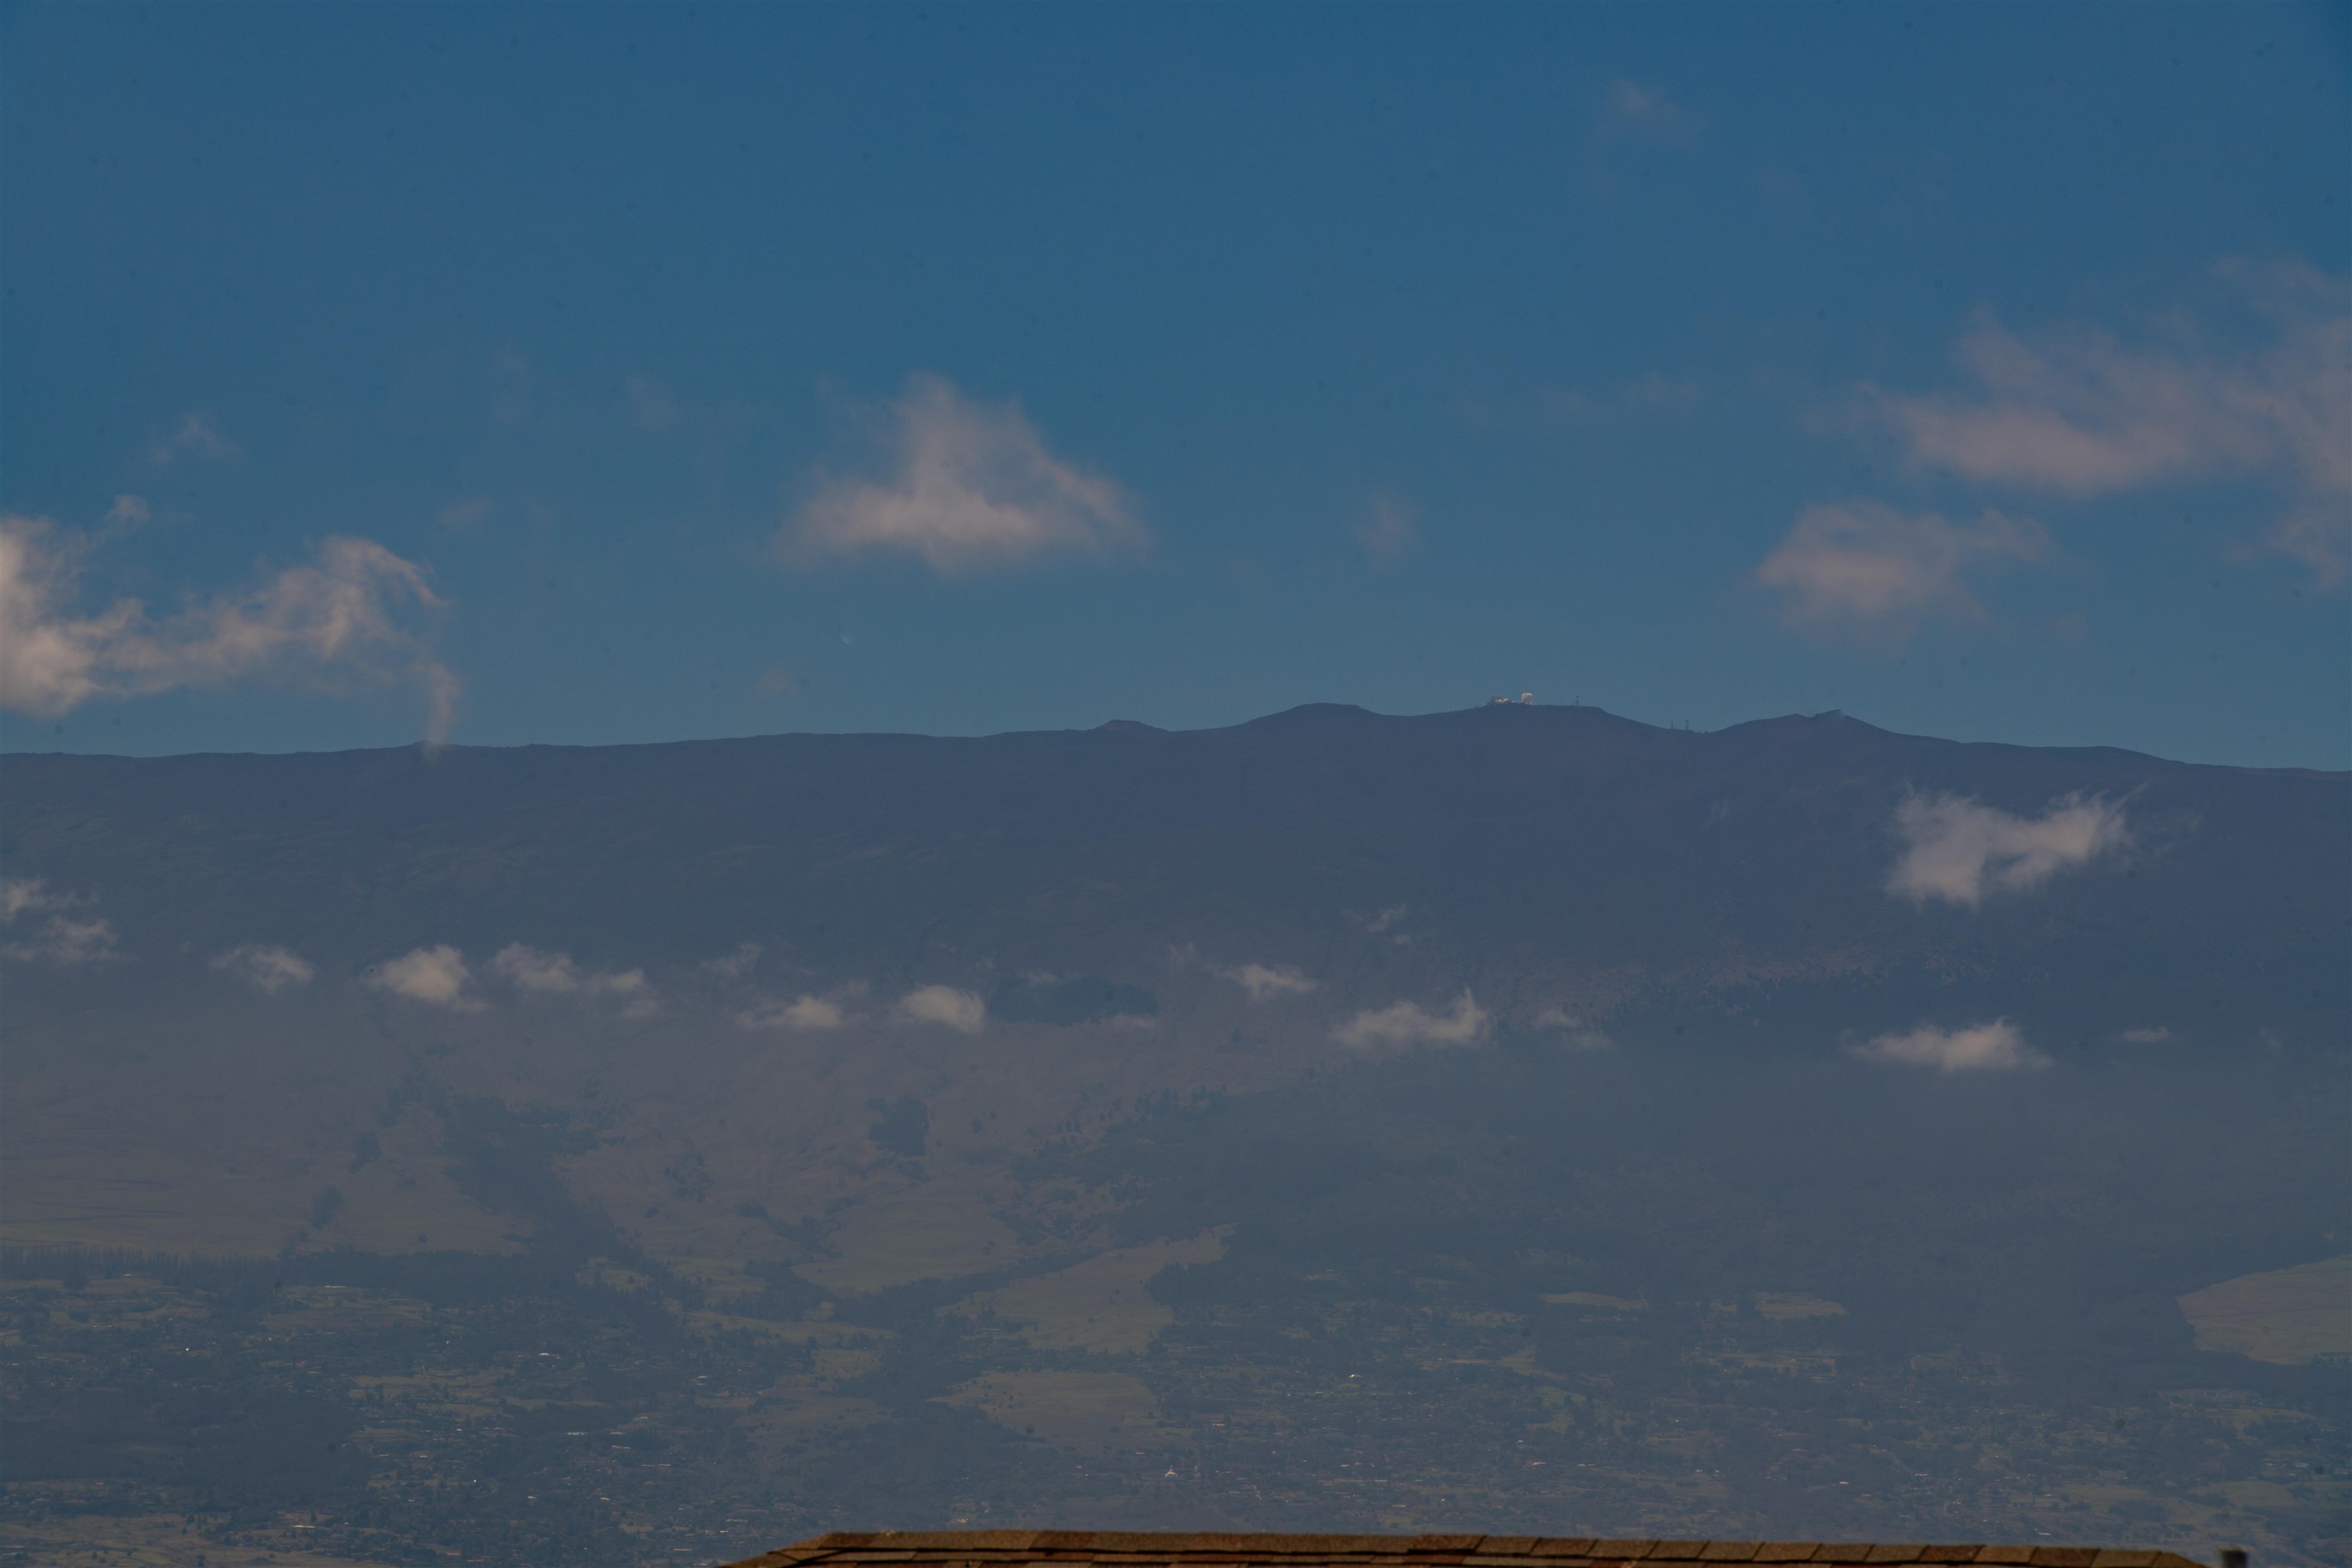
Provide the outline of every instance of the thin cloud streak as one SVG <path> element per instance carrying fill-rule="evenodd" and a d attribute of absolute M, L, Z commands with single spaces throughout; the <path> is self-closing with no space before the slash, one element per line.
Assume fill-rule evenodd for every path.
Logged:
<path fill-rule="evenodd" d="M 315 977 L 314 966 L 283 945 L 247 943 L 215 955 L 210 962 L 210 967 L 227 973 L 271 995 L 309 984 Z"/>
<path fill-rule="evenodd" d="M 1927 1068 L 1943 1074 L 2032 1069 L 2051 1065 L 2049 1058 L 2027 1047 L 2018 1027 L 2005 1018 L 1971 1027 L 1948 1030 L 1927 1026 L 1908 1032 L 1884 1034 L 1855 1048 L 1853 1054 L 1864 1059 Z"/>
<path fill-rule="evenodd" d="M 1262 1002 L 1280 996 L 1301 994 L 1318 989 L 1318 983 L 1293 966 L 1250 963 L 1217 973 L 1243 987 L 1254 1002 Z"/>
<path fill-rule="evenodd" d="M 2221 270 L 2269 334 L 2262 344 L 2215 341 L 2215 334 L 2185 321 L 2139 344 L 2079 327 L 2025 338 L 1986 312 L 1960 341 L 1956 354 L 1971 390 L 1911 395 L 1864 388 L 1861 414 L 1896 436 L 1911 466 L 1979 482 L 2082 499 L 2218 476 L 2266 479 L 2284 493 L 2287 504 L 2266 537 L 2269 548 L 2302 561 L 2325 584 L 2344 581 L 2352 517 L 2352 280 L 2289 261 L 2265 268 L 2235 263 Z"/>
<path fill-rule="evenodd" d="M 1970 580 L 2000 571 L 2042 563 L 2051 553 L 2050 537 L 2037 521 L 1988 510 L 1975 524 L 1955 524 L 1932 512 L 1909 513 L 1872 500 L 1808 507 L 1779 545 L 1753 570 L 1753 581 L 1780 596 L 1781 617 L 1795 627 L 1903 639 L 1931 624 L 1980 624 L 1990 617 Z"/>
<path fill-rule="evenodd" d="M 788 1005 L 770 999 L 736 1016 L 738 1024 L 744 1028 L 821 1031 L 840 1028 L 847 1021 L 845 1010 L 835 1001 L 805 994 Z"/>

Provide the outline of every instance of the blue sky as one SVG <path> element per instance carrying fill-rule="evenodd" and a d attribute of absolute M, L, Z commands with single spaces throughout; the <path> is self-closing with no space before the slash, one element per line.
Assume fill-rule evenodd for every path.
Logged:
<path fill-rule="evenodd" d="M 415 741 L 610 742 L 774 731 L 1224 724 L 1309 700 L 1427 711 L 1520 690 L 1701 727 L 1832 706 L 1896 729 L 2260 764 L 2352 765 L 2352 635 L 2345 574 L 2352 463 L 2352 11 L 2290 6 L 9 6 L 0 11 L 0 510 L 7 512 L 0 741 L 11 749 L 282 751 Z"/>

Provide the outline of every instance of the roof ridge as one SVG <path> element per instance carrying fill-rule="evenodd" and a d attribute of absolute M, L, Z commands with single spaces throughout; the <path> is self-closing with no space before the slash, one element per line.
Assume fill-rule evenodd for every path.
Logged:
<path fill-rule="evenodd" d="M 2202 1568 L 2192 1560 L 2164 1550 L 2020 1545 L 1789 1542 L 1507 1535 L 968 1530 L 827 1533 L 743 1561 L 732 1568 L 797 1568 L 803 1563 L 951 1563 L 965 1568 L 1019 1563 L 1197 1564 L 1235 1568 L 1255 1563 L 1298 1568 L 1310 1562 L 1374 1565 L 1382 1562 L 1480 1568 L 1595 1568 L 1636 1563 L 1651 1568 L 1686 1564 L 1981 1564 L 2024 1568 Z"/>

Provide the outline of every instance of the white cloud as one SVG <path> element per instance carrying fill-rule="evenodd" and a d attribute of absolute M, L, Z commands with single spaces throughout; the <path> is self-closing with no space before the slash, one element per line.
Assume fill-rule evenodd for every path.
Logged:
<path fill-rule="evenodd" d="M 1671 145 L 1684 145 L 1696 139 L 1705 125 L 1702 118 L 1674 100 L 1657 87 L 1622 79 L 1608 84 L 1596 118 L 1596 132 L 1603 141 L 1631 139 Z"/>
<path fill-rule="evenodd" d="M 0 956 L 17 961 L 67 967 L 110 960 L 119 956 L 117 940 L 110 921 L 100 917 L 84 921 L 63 915 L 52 915 L 43 925 L 39 934 L 28 940 L 0 945 Z"/>
<path fill-rule="evenodd" d="M 2122 806 L 2101 798 L 2070 795 L 2053 801 L 2040 817 L 2021 817 L 1956 795 L 1911 795 L 1898 806 L 1894 826 L 1906 847 L 1889 876 L 1888 891 L 1923 903 L 1936 898 L 1973 907 L 1991 893 L 2030 891 L 2063 870 L 2079 867 L 2130 841 Z"/>
<path fill-rule="evenodd" d="M 490 968 L 520 991 L 531 994 L 623 998 L 633 1016 L 651 1012 L 656 1005 L 641 970 L 601 972 L 583 969 L 566 953 L 539 950 L 521 943 L 511 943 L 491 957 Z"/>
<path fill-rule="evenodd" d="M 1117 483 L 1052 455 L 1016 403 L 992 405 L 971 399 L 940 376 L 918 374 L 891 407 L 893 463 L 884 478 L 835 477 L 827 480 L 803 505 L 778 541 L 786 558 L 854 554 L 874 551 L 914 555 L 938 573 L 955 574 L 1014 566 L 1054 552 L 1101 555 L 1141 545 L 1147 534 Z"/>
<path fill-rule="evenodd" d="M 2042 562 L 2051 553 L 2048 535 L 2037 521 L 1989 510 L 1973 525 L 1955 525 L 1936 513 L 1908 513 L 1870 500 L 1808 507 L 1783 540 L 1753 571 L 1756 582 L 1782 595 L 1783 617 L 1795 626 L 1902 637 L 1930 621 L 1981 623 L 1987 613 L 1969 583 L 1971 575 Z"/>
<path fill-rule="evenodd" d="M 2113 1037 L 2119 1041 L 2135 1044 L 2159 1044 L 2170 1041 L 2173 1037 L 2173 1032 L 2167 1026 L 2129 1027 L 2119 1031 Z"/>
<path fill-rule="evenodd" d="M 1864 391 L 1865 416 L 1896 434 L 1912 465 L 1986 482 L 2082 498 L 2216 476 L 2254 476 L 2275 484 L 2287 502 L 2269 537 L 2270 547 L 2304 561 L 2324 583 L 2343 580 L 2352 517 L 2352 281 L 2293 261 L 2270 267 L 2226 266 L 2221 276 L 2260 326 L 2258 334 L 2223 334 L 2180 317 L 2136 344 L 2081 327 L 2023 338 L 1987 314 L 1960 341 L 1957 357 L 1973 389 L 1916 396 Z"/>
<path fill-rule="evenodd" d="M 225 459 L 239 456 L 239 448 L 205 415 L 193 411 L 184 414 L 171 431 L 150 446 L 149 459 L 159 466 L 168 466 L 186 456 Z"/>
<path fill-rule="evenodd" d="M 1354 531 L 1355 542 L 1369 560 L 1378 563 L 1389 563 L 1414 550 L 1420 542 L 1419 529 L 1412 510 L 1394 497 L 1382 494 L 1372 497 L 1366 516 Z"/>
<path fill-rule="evenodd" d="M 307 984 L 314 976 L 314 966 L 283 945 L 247 943 L 225 952 L 211 959 L 210 966 L 231 974 L 273 995 L 289 988 Z"/>
<path fill-rule="evenodd" d="M 2027 1047 L 2018 1028 L 2004 1018 L 1973 1027 L 1951 1030 L 1924 1026 L 1907 1033 L 1881 1035 L 1854 1051 L 1864 1058 L 1933 1068 L 1942 1073 L 2031 1068 L 2047 1066 L 2050 1059 Z"/>
<path fill-rule="evenodd" d="M 430 739 L 446 739 L 461 683 L 433 654 L 409 617 L 441 605 L 423 568 L 367 540 L 333 536 L 317 547 L 313 564 L 286 569 L 245 590 L 193 602 L 171 616 L 152 617 L 138 599 L 120 599 L 95 616 L 79 614 L 75 589 L 90 542 L 42 519 L 0 515 L 0 705 L 51 718 L 92 700 L 119 700 L 191 687 L 215 688 L 244 680 L 332 689 L 352 683 L 412 685 L 425 697 Z"/>
<path fill-rule="evenodd" d="M 0 925 L 14 925 L 20 917 L 46 912 L 49 915 L 36 936 L 0 946 L 0 958 L 65 967 L 106 961 L 120 955 L 110 921 L 101 918 L 78 920 L 59 912 L 91 901 L 85 896 L 52 893 L 43 879 L 0 879 Z"/>
<path fill-rule="evenodd" d="M 461 1011 L 479 1010 L 481 1004 L 465 994 L 472 973 L 458 949 L 443 943 L 430 948 L 420 948 L 372 968 L 365 977 L 365 984 L 407 999 Z"/>
<path fill-rule="evenodd" d="M 1466 1045 L 1483 1037 L 1490 1017 L 1477 1007 L 1470 992 L 1465 989 L 1447 1014 L 1430 1014 L 1411 1001 L 1402 1001 L 1383 1009 L 1364 1011 L 1333 1032 L 1333 1037 L 1345 1045 L 1360 1048 L 1381 1047 L 1402 1047 L 1416 1044 Z"/>
<path fill-rule="evenodd" d="M 923 986 L 901 998 L 895 1008 L 898 1016 L 911 1022 L 940 1025 L 966 1033 L 978 1033 L 985 1024 L 985 1003 L 978 994 L 939 984 Z"/>
<path fill-rule="evenodd" d="M 789 1004 L 764 999 L 759 1005 L 737 1016 L 739 1024 L 743 1027 L 810 1031 L 837 1029 L 847 1020 L 844 1009 L 833 1000 L 804 994 Z"/>
<path fill-rule="evenodd" d="M 1566 1045 L 1576 1049 L 1604 1049 L 1612 1047 L 1616 1042 L 1597 1027 L 1557 1006 L 1541 1011 L 1534 1020 L 1535 1027 L 1544 1030 L 1556 1029 L 1561 1031 Z"/>
<path fill-rule="evenodd" d="M 1241 985 L 1254 1001 L 1261 1002 L 1278 996 L 1308 993 L 1318 988 L 1318 983 L 1294 967 L 1286 965 L 1265 965 L 1250 962 L 1234 969 L 1219 971 L 1221 974 Z"/>

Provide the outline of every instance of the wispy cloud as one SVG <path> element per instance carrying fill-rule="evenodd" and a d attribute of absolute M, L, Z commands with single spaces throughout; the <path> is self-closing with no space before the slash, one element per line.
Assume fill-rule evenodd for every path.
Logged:
<path fill-rule="evenodd" d="M 510 943 L 491 957 L 489 968 L 520 992 L 528 995 L 618 1000 L 627 1016 L 641 1017 L 658 1012 L 660 1004 L 650 989 L 641 969 L 609 972 L 584 969 L 567 953 L 541 950 L 520 943 Z"/>
<path fill-rule="evenodd" d="M 44 879 L 0 879 L 0 924 L 12 924 L 21 914 L 72 907 L 87 900 L 76 896 L 50 892 Z"/>
<path fill-rule="evenodd" d="M 310 983 L 315 977 L 314 966 L 284 945 L 247 943 L 219 953 L 209 962 L 212 968 L 225 972 L 272 995 Z"/>
<path fill-rule="evenodd" d="M 318 546 L 311 564 L 285 569 L 246 589 L 194 602 L 171 616 L 152 617 L 140 601 L 125 597 L 93 616 L 79 613 L 77 589 L 90 542 L 41 519 L 0 515 L 0 705 L 51 718 L 94 700 L 119 700 L 193 687 L 215 688 L 247 680 L 333 690 L 354 684 L 407 684 L 418 689 L 428 703 L 428 738 L 446 738 L 461 682 L 432 652 L 414 617 L 441 605 L 423 568 L 367 540 L 333 536 Z"/>
<path fill-rule="evenodd" d="M 745 1028 L 818 1031 L 840 1028 L 846 1021 L 846 1012 L 835 1001 L 805 994 L 789 1004 L 765 998 L 757 1005 L 738 1015 L 737 1022 Z"/>
<path fill-rule="evenodd" d="M 1678 102 L 1658 86 L 1621 79 L 1608 84 L 1595 112 L 1595 135 L 1602 142 L 1633 140 L 1665 145 L 1685 145 L 1696 140 L 1704 129 L 1705 119 Z"/>
<path fill-rule="evenodd" d="M 0 958 L 64 968 L 108 961 L 121 956 L 117 939 L 110 921 L 103 918 L 80 919 L 64 912 L 90 903 L 89 897 L 51 891 L 42 879 L 17 879 L 0 881 L 0 924 L 13 928 L 21 917 L 47 914 L 37 932 L 0 946 Z"/>
<path fill-rule="evenodd" d="M 730 981 L 741 979 L 756 968 L 763 951 L 758 942 L 745 942 L 728 953 L 698 965 L 698 972 L 715 978 Z"/>
<path fill-rule="evenodd" d="M 2005 1018 L 1971 1027 L 1948 1030 L 1927 1026 L 1906 1033 L 1883 1035 L 1853 1049 L 1863 1058 L 1930 1068 L 1946 1074 L 1970 1071 L 2013 1070 L 2046 1067 L 2050 1058 L 2027 1047 L 2019 1029 Z"/>
<path fill-rule="evenodd" d="M 1354 530 L 1355 542 L 1368 560 L 1383 565 L 1411 552 L 1421 541 L 1414 512 L 1401 499 L 1386 494 L 1376 494 L 1370 500 L 1366 515 Z"/>
<path fill-rule="evenodd" d="M 1754 581 L 1780 595 L 1783 618 L 1797 626 L 1901 639 L 1932 622 L 1979 624 L 1988 617 L 1971 580 L 1994 572 L 2043 562 L 2052 552 L 2048 535 L 2037 521 L 1989 510 L 1974 524 L 1954 524 L 1936 513 L 1908 513 L 1871 500 L 1808 507 L 1784 539 L 1753 571 Z"/>
<path fill-rule="evenodd" d="M 647 986 L 642 971 L 601 972 L 583 969 L 569 954 L 533 948 L 523 943 L 511 943 L 499 951 L 490 961 L 492 970 L 522 992 L 548 995 L 641 995 Z"/>
<path fill-rule="evenodd" d="M 372 968 L 365 976 L 365 984 L 413 1001 L 460 1011 L 478 1011 L 483 1004 L 467 994 L 472 973 L 461 952 L 453 946 L 445 944 L 416 949 Z"/>
<path fill-rule="evenodd" d="M 1261 1002 L 1284 995 L 1303 994 L 1318 988 L 1318 983 L 1294 967 L 1286 965 L 1267 965 L 1251 963 L 1218 973 L 1242 986 L 1253 1001 Z"/>
<path fill-rule="evenodd" d="M 2072 795 L 2054 800 L 2038 818 L 2016 816 L 1967 797 L 1937 794 L 1910 795 L 1897 808 L 1894 826 L 1905 847 L 1889 876 L 1888 891 L 1923 903 L 1936 898 L 1974 908 L 1990 894 L 2030 892 L 2061 871 L 2081 867 L 2130 841 L 2122 805 L 2101 798 Z"/>
<path fill-rule="evenodd" d="M 2113 1037 L 2121 1042 L 2134 1044 L 2160 1044 L 2169 1042 L 2173 1037 L 2173 1033 L 2168 1027 L 2160 1026 L 2126 1028 L 2116 1032 Z"/>
<path fill-rule="evenodd" d="M 1614 388 L 1596 391 L 1573 387 L 1550 389 L 1539 396 L 1542 414 L 1559 423 L 1580 426 L 1604 423 L 1623 416 L 1677 413 L 1694 407 L 1701 394 L 1697 382 L 1672 377 L 1653 369 Z"/>
<path fill-rule="evenodd" d="M 184 414 L 171 430 L 151 445 L 148 456 L 152 464 L 168 467 L 186 458 L 223 459 L 240 456 L 240 448 L 219 430 L 216 425 L 205 415 L 192 411 Z"/>
<path fill-rule="evenodd" d="M 1363 1011 L 1332 1032 L 1334 1039 L 1356 1048 L 1389 1047 L 1399 1048 L 1417 1044 L 1460 1045 L 1472 1043 L 1485 1035 L 1490 1016 L 1477 1007 L 1470 991 L 1464 991 L 1447 1013 L 1431 1014 L 1411 1001 L 1401 1001 L 1382 1009 Z"/>
<path fill-rule="evenodd" d="M 1609 1036 L 1589 1022 L 1560 1008 L 1555 1007 L 1543 1010 L 1534 1018 L 1534 1026 L 1539 1030 L 1557 1030 L 1561 1033 L 1564 1043 L 1572 1048 L 1592 1050 L 1612 1048 L 1615 1043 Z"/>
<path fill-rule="evenodd" d="M 904 1021 L 940 1026 L 966 1033 L 977 1033 L 984 1026 L 986 1016 L 985 1002 L 978 994 L 940 984 L 922 986 L 902 997 L 896 1005 L 895 1014 Z"/>
<path fill-rule="evenodd" d="M 1016 567 L 1055 554 L 1105 555 L 1139 547 L 1148 536 L 1118 484 L 1052 454 L 1017 403 L 990 404 L 968 397 L 941 376 L 918 374 L 888 410 L 890 459 L 882 476 L 827 478 L 789 521 L 777 543 L 786 560 L 883 552 L 913 556 L 941 574 Z"/>
<path fill-rule="evenodd" d="M 0 955 L 15 960 L 66 967 L 107 961 L 120 956 L 116 935 L 109 921 L 103 918 L 82 920 L 57 914 L 46 921 L 37 936 L 0 946 Z"/>
<path fill-rule="evenodd" d="M 2017 489 L 2084 498 L 2209 477 L 2237 475 L 2268 479 L 2286 500 L 2268 535 L 2268 546 L 2302 561 L 2326 584 L 2343 581 L 2352 518 L 2352 280 L 2290 261 L 2263 268 L 2236 263 L 2221 270 L 2259 330 L 2232 333 L 2179 316 L 2135 343 L 2080 326 L 2024 337 L 1986 312 L 1958 343 L 1958 358 L 1969 389 L 1913 395 L 1864 389 L 1864 416 L 1895 433 L 1912 466 Z"/>

